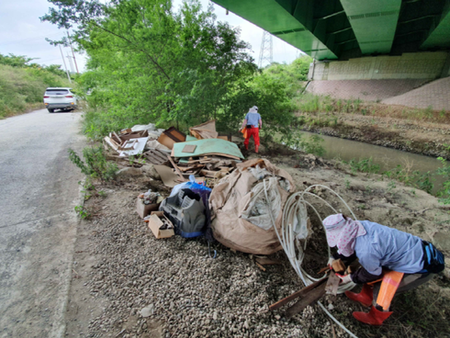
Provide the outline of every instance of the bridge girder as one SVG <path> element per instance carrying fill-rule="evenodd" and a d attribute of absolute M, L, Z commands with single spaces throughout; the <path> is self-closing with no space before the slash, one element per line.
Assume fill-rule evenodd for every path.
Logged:
<path fill-rule="evenodd" d="M 328 59 L 344 59 L 366 55 L 389 54 L 393 55 L 422 50 L 448 49 L 450 45 L 450 0 L 212 0 L 217 4 L 231 11 L 319 60 Z"/>

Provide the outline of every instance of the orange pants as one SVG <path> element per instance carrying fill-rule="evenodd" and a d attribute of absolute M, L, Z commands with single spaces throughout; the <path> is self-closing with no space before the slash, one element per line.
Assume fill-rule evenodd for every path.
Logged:
<path fill-rule="evenodd" d="M 255 146 L 259 146 L 260 144 L 259 132 L 259 128 L 252 127 L 252 128 L 247 129 L 247 137 L 244 142 L 244 145 L 247 147 L 249 143 L 251 135 L 252 136 L 253 136 L 255 144 Z"/>

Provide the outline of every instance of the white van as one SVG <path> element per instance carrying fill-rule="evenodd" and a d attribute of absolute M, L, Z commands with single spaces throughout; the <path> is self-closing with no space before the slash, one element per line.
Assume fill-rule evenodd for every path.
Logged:
<path fill-rule="evenodd" d="M 73 110 L 77 108 L 77 101 L 76 97 L 71 88 L 64 88 L 50 87 L 45 90 L 44 96 L 44 103 L 49 112 L 52 113 L 57 109 L 59 109 L 62 111 L 69 111 Z"/>

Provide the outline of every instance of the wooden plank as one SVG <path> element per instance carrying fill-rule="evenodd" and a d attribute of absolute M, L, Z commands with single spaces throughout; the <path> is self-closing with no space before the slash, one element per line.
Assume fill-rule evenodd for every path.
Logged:
<path fill-rule="evenodd" d="M 189 167 L 178 167 L 179 170 L 183 172 L 186 172 L 196 168 L 196 166 L 191 166 Z"/>
<path fill-rule="evenodd" d="M 336 295 L 337 293 L 338 287 L 341 280 L 333 271 L 331 271 L 325 289 L 327 294 L 329 294 Z"/>
<path fill-rule="evenodd" d="M 256 257 L 255 261 L 260 264 L 263 265 L 282 265 L 282 262 L 279 260 L 273 260 L 266 257 Z"/>
<path fill-rule="evenodd" d="M 331 269 L 327 266 L 325 267 L 323 267 L 323 268 L 319 270 L 318 274 L 321 274 Z"/>
<path fill-rule="evenodd" d="M 325 295 L 326 291 L 325 290 L 326 285 L 327 284 L 323 283 L 306 294 L 305 297 L 301 299 L 295 304 L 291 307 L 287 309 L 286 314 L 286 318 L 290 318 L 299 313 L 307 306 L 315 303 L 316 302 Z"/>
<path fill-rule="evenodd" d="M 121 146 L 123 143 L 122 139 L 118 136 L 116 132 L 113 132 L 114 137 L 118 140 L 115 141 L 118 141 Z"/>
<path fill-rule="evenodd" d="M 183 153 L 194 153 L 194 152 L 197 147 L 196 145 L 185 145 L 185 146 L 182 150 Z"/>
<path fill-rule="evenodd" d="M 118 151 L 119 147 L 119 146 L 114 140 L 107 136 L 104 139 L 104 140 L 113 150 Z"/>
<path fill-rule="evenodd" d="M 324 284 L 326 280 L 326 278 L 324 278 L 320 280 L 315 282 L 304 288 L 294 293 L 289 296 L 284 298 L 273 304 L 269 306 L 269 310 L 275 310 L 295 299 L 304 295 L 316 288 L 322 284 Z"/>
<path fill-rule="evenodd" d="M 262 265 L 257 262 L 255 262 L 256 264 L 262 271 L 266 271 L 266 270 Z"/>
<path fill-rule="evenodd" d="M 160 160 L 163 163 L 167 162 L 167 154 L 165 154 L 157 150 L 151 149 L 146 152 L 147 153 L 148 153 Z"/>
<path fill-rule="evenodd" d="M 169 155 L 167 155 L 167 157 L 172 165 L 175 169 L 180 178 L 183 182 L 187 181 L 189 180 L 186 180 L 183 176 L 183 175 L 180 170 L 179 170 L 177 166 Z"/>
<path fill-rule="evenodd" d="M 119 150 L 125 151 L 128 150 L 133 150 L 137 144 L 138 140 L 136 139 L 132 139 L 125 142 L 121 145 L 119 146 Z"/>
<path fill-rule="evenodd" d="M 200 172 L 200 173 L 206 177 L 215 178 L 221 178 L 227 175 L 225 174 L 227 173 L 220 171 L 210 171 L 202 169 Z"/>
<path fill-rule="evenodd" d="M 163 161 L 160 160 L 147 154 L 143 154 L 146 159 L 151 163 L 154 164 L 159 165 L 163 164 L 167 162 L 167 160 Z"/>

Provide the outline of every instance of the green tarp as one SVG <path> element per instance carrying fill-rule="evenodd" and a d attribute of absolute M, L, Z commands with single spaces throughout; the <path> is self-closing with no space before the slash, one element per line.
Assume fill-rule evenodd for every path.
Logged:
<path fill-rule="evenodd" d="M 201 140 L 185 142 L 178 142 L 174 144 L 172 154 L 173 157 L 181 158 L 184 157 L 194 157 L 208 155 L 215 155 L 227 157 L 235 157 L 243 159 L 244 157 L 236 144 L 225 140 L 219 139 L 203 139 Z M 193 153 L 182 153 L 183 150 L 186 145 L 197 145 Z"/>

